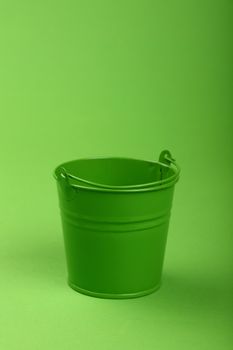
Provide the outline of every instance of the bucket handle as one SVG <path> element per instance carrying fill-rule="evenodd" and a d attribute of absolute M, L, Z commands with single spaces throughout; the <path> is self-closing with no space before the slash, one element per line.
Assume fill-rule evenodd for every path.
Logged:
<path fill-rule="evenodd" d="M 171 180 L 171 177 L 169 178 L 167 180 L 163 178 L 166 177 L 166 174 L 168 170 L 171 166 L 172 165 L 174 166 L 176 170 L 176 174 L 172 176 L 172 178 L 176 178 L 175 177 L 178 179 L 180 171 L 180 168 L 176 161 L 172 156 L 170 151 L 168 150 L 163 150 L 160 154 L 159 158 L 159 162 L 161 165 L 165 165 L 168 166 L 167 170 L 163 168 L 160 169 L 161 175 L 161 180 L 163 179 L 165 180 L 162 180 L 166 182 Z"/>
<path fill-rule="evenodd" d="M 172 165 L 176 168 L 176 174 L 171 177 L 167 179 L 159 180 L 152 183 L 148 183 L 143 186 L 141 184 L 137 185 L 117 186 L 112 186 L 110 185 L 97 183 L 89 180 L 86 180 L 77 176 L 68 173 L 64 167 L 61 167 L 60 173 L 59 176 L 63 183 L 69 186 L 73 187 L 77 187 L 78 186 L 74 184 L 70 184 L 69 179 L 70 178 L 89 185 L 99 188 L 108 189 L 124 189 L 148 187 L 149 186 L 154 185 L 159 186 L 157 185 L 163 184 L 172 180 L 172 178 L 178 177 L 180 171 L 180 167 L 179 167 L 169 151 L 165 150 L 160 153 L 159 160 L 160 165 L 165 165 L 169 167 Z"/>
<path fill-rule="evenodd" d="M 170 166 L 171 164 L 175 166 L 176 168 L 178 173 L 180 172 L 180 168 L 176 162 L 176 161 L 172 156 L 170 151 L 168 150 L 163 150 L 160 154 L 159 158 L 159 162 L 166 165 Z"/>

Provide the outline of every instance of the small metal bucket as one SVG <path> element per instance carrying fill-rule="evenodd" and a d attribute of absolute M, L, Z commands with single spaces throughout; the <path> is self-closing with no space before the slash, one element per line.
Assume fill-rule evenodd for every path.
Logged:
<path fill-rule="evenodd" d="M 79 159 L 61 164 L 55 169 L 54 174 L 57 183 L 61 213 L 68 270 L 68 283 L 74 289 L 82 293 L 96 297 L 111 298 L 126 298 L 137 297 L 148 294 L 159 288 L 160 284 L 171 208 L 175 184 L 179 179 L 180 169 L 168 150 L 160 153 L 159 162 L 117 157 L 107 158 Z"/>

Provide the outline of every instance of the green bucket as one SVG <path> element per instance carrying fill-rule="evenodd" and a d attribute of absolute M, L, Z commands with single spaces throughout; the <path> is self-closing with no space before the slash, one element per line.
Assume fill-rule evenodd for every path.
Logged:
<path fill-rule="evenodd" d="M 158 289 L 161 283 L 161 277 L 171 208 L 175 184 L 179 179 L 180 168 L 167 150 L 160 153 L 159 162 L 117 157 L 79 159 L 61 164 L 54 170 L 54 175 L 57 182 L 68 271 L 68 284 L 75 290 L 88 295 L 105 298 L 129 298 L 142 296 L 150 293 Z"/>

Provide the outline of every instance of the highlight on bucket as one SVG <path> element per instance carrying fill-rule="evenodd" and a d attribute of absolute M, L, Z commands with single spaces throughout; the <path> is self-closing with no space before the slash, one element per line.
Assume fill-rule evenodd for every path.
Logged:
<path fill-rule="evenodd" d="M 175 185 L 179 178 L 180 168 L 168 150 L 163 150 L 159 157 L 159 161 L 144 160 L 131 158 L 115 157 L 84 158 L 65 162 L 56 167 L 54 174 L 57 184 L 68 272 L 68 283 L 74 290 L 94 297 L 111 298 L 129 298 L 138 297 L 155 292 L 160 286 L 171 209 Z"/>

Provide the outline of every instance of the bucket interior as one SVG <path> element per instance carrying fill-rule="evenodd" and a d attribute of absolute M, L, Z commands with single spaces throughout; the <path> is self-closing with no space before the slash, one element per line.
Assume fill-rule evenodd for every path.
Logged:
<path fill-rule="evenodd" d="M 57 168 L 55 172 L 57 175 L 60 167 L 64 167 L 66 169 L 67 173 L 92 182 L 113 186 L 128 186 L 145 184 L 169 178 L 175 174 L 175 170 L 168 166 L 153 162 L 127 158 L 99 158 L 94 159 L 80 159 L 64 163 Z M 70 178 L 70 182 L 74 184 L 79 184 L 79 181 Z"/>

